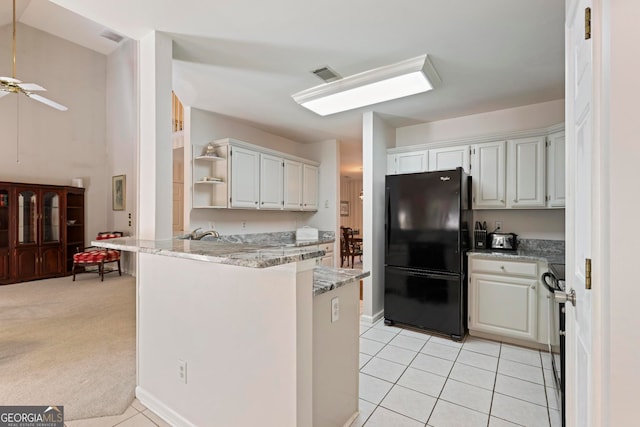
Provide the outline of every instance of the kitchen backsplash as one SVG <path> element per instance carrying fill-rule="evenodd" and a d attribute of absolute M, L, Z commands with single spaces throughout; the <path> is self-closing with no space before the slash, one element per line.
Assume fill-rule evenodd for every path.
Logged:
<path fill-rule="evenodd" d="M 538 252 L 543 252 L 547 253 L 551 255 L 556 254 L 565 254 L 565 240 L 556 240 L 534 239 L 518 239 L 518 249 L 522 250 Z"/>

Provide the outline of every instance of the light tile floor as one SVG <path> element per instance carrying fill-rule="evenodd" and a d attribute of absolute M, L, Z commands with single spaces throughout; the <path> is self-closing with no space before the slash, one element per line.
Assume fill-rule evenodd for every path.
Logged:
<path fill-rule="evenodd" d="M 458 427 L 505 427 L 510 426 L 561 427 L 561 419 L 551 374 L 551 361 L 547 353 L 503 343 L 468 336 L 462 343 L 410 329 L 385 325 L 382 320 L 372 326 L 360 324 L 360 415 L 350 427 Z"/>
<path fill-rule="evenodd" d="M 385 326 L 382 320 L 372 326 L 360 324 L 360 414 L 350 427 L 507 427 L 512 426 L 561 427 L 560 414 L 551 374 L 551 363 L 548 355 L 544 352 L 468 336 L 462 343 L 406 328 Z M 67 427 L 170 427 L 167 423 L 136 400 L 122 415 L 65 422 Z"/>

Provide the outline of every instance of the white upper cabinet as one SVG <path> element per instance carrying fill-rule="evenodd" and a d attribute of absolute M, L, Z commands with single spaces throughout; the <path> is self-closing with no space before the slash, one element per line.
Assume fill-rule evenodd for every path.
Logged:
<path fill-rule="evenodd" d="M 302 163 L 290 160 L 284 160 L 284 209 L 289 210 L 301 210 L 303 206 L 302 196 L 303 190 L 303 171 L 302 173 L 303 164 Z"/>
<path fill-rule="evenodd" d="M 547 143 L 547 207 L 565 207 L 565 133 L 563 131 L 549 135 Z"/>
<path fill-rule="evenodd" d="M 457 146 L 432 149 L 428 150 L 428 171 L 438 171 L 454 169 L 458 167 L 462 167 L 469 174 L 470 160 L 470 149 L 469 145 L 464 145 L 462 146 Z"/>
<path fill-rule="evenodd" d="M 508 142 L 508 158 L 507 163 L 508 167 L 507 184 L 507 208 L 522 208 L 545 207 L 545 137 L 533 137 L 510 140 Z"/>
<path fill-rule="evenodd" d="M 506 206 L 505 201 L 505 141 L 499 141 L 473 145 L 472 150 L 473 164 L 472 169 L 473 205 L 473 209 L 490 208 L 488 209 L 503 208 Z"/>
<path fill-rule="evenodd" d="M 258 208 L 259 200 L 259 189 L 260 153 L 243 148 L 235 146 L 231 148 L 231 207 L 248 208 Z"/>
<path fill-rule="evenodd" d="M 422 151 L 399 153 L 396 156 L 396 174 L 402 174 L 424 172 L 428 170 L 428 152 L 426 150 Z"/>
<path fill-rule="evenodd" d="M 304 164 L 303 167 L 303 205 L 302 210 L 318 210 L 318 192 L 319 168 L 315 166 Z"/>
<path fill-rule="evenodd" d="M 396 155 L 394 154 L 388 154 L 387 157 L 387 175 L 392 175 L 396 174 Z"/>
<path fill-rule="evenodd" d="M 283 204 L 284 179 L 283 177 L 284 161 L 282 158 L 268 154 L 260 153 L 260 203 L 259 205 L 260 209 L 283 209 Z"/>

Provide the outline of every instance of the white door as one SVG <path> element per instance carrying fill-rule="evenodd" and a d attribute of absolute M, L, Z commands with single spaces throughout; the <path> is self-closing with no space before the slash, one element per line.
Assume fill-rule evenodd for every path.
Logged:
<path fill-rule="evenodd" d="M 534 137 L 509 140 L 507 145 L 508 157 L 507 163 L 508 167 L 507 180 L 507 207 L 511 208 L 538 207 L 545 207 L 545 137 Z"/>
<path fill-rule="evenodd" d="M 283 191 L 284 187 L 283 176 L 284 163 L 282 158 L 266 154 L 260 154 L 260 209 L 283 209 Z"/>
<path fill-rule="evenodd" d="M 303 202 L 302 201 L 302 163 L 285 159 L 284 164 L 284 209 L 289 210 L 301 210 Z"/>
<path fill-rule="evenodd" d="M 471 172 L 473 177 L 472 181 L 473 195 L 473 208 L 505 208 L 505 141 L 499 141 L 479 144 L 473 146 L 473 163 Z"/>
<path fill-rule="evenodd" d="M 587 427 L 600 424 L 591 420 L 598 418 L 603 399 L 595 398 L 601 391 L 595 388 L 593 373 L 600 372 L 600 361 L 592 358 L 592 346 L 599 341 L 599 329 L 592 327 L 592 320 L 598 318 L 591 309 L 598 306 L 597 294 L 586 288 L 586 275 L 585 260 L 590 258 L 595 269 L 599 267 L 598 245 L 592 245 L 592 237 L 597 238 L 599 234 L 599 222 L 592 220 L 592 211 L 597 211 L 600 188 L 599 169 L 594 166 L 592 153 L 597 152 L 597 142 L 593 137 L 593 74 L 592 39 L 585 40 L 585 8 L 591 7 L 591 0 L 571 0 L 567 2 L 566 25 L 566 91 L 567 197 L 567 254 L 566 265 L 567 289 L 576 290 L 576 306 L 566 303 L 566 426 Z M 593 287 L 601 285 L 594 282 Z"/>
<path fill-rule="evenodd" d="M 462 146 L 448 147 L 428 150 L 428 171 L 438 171 L 454 169 L 461 166 L 468 174 L 470 167 L 470 148 L 467 144 Z"/>
<path fill-rule="evenodd" d="M 259 194 L 259 154 L 260 153 L 235 146 L 231 148 L 231 207 L 258 208 Z"/>

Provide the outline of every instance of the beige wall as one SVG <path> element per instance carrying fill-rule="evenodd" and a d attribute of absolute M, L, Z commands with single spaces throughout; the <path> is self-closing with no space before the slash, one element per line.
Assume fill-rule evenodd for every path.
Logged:
<path fill-rule="evenodd" d="M 361 179 L 353 180 L 342 178 L 340 184 L 340 201 L 345 201 L 349 202 L 349 216 L 340 216 L 340 226 L 353 228 L 359 230 L 362 234 L 363 216 L 363 202 L 359 197 L 360 193 L 363 188 L 363 183 Z"/>
<path fill-rule="evenodd" d="M 17 23 L 17 79 L 39 84 L 48 89 L 44 96 L 68 107 L 68 111 L 62 112 L 30 99 L 23 95 L 11 94 L 0 99 L 0 127 L 2 131 L 2 140 L 0 152 L 0 180 L 61 185 L 70 185 L 73 177 L 82 177 L 86 191 L 86 244 L 109 225 L 107 214 L 111 209 L 111 179 L 107 164 L 106 131 L 106 56 L 26 25 Z M 0 71 L 9 74 L 11 69 L 11 25 L 0 27 Z"/>

